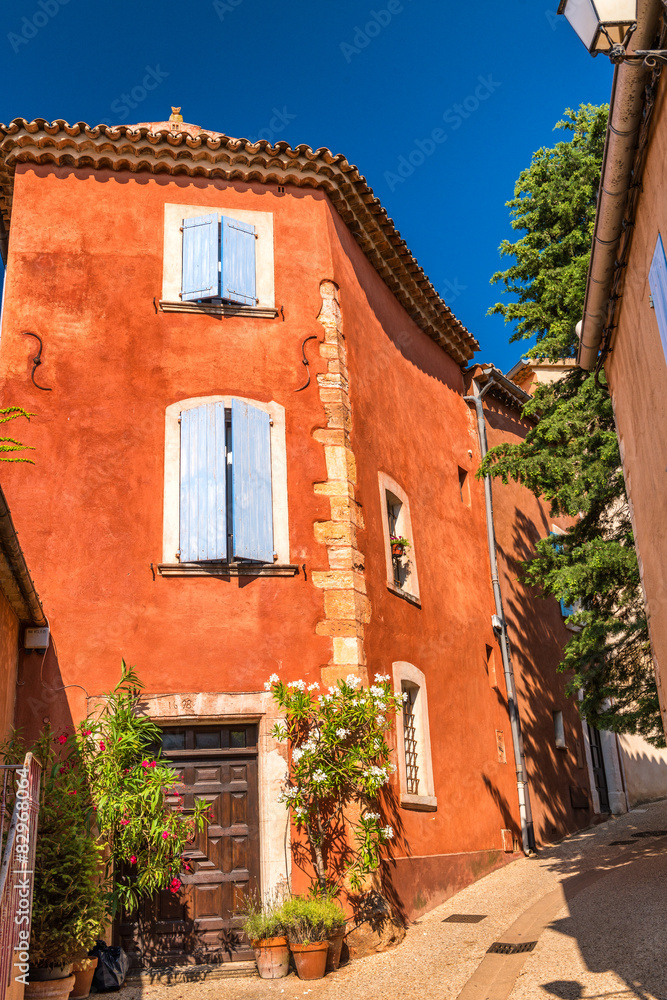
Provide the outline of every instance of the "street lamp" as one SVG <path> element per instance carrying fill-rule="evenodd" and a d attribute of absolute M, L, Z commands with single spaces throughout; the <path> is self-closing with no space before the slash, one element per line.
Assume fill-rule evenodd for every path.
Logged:
<path fill-rule="evenodd" d="M 646 68 L 655 68 L 658 62 L 667 65 L 667 50 L 638 50 L 631 54 L 626 50 L 632 36 L 637 27 L 637 0 L 560 0 L 558 13 L 564 15 L 588 50 L 594 56 L 603 53 L 609 56 L 611 62 L 616 64 L 624 62 L 636 63 L 643 61 Z M 667 21 L 667 0 L 661 0 L 664 10 L 663 16 Z"/>

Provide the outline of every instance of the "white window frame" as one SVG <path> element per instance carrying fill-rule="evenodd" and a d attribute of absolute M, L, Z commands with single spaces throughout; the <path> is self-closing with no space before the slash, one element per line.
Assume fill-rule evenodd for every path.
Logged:
<path fill-rule="evenodd" d="M 420 606 L 420 595 L 415 548 L 411 521 L 409 501 L 407 495 L 400 485 L 387 474 L 379 471 L 379 487 L 387 579 L 387 588 L 394 593 Z M 397 529 L 400 535 L 408 539 L 410 546 L 408 553 L 409 567 L 404 585 L 400 587 L 395 584 L 387 503 L 387 492 L 394 495 L 401 502 L 401 509 L 397 525 Z"/>
<path fill-rule="evenodd" d="M 394 690 L 401 691 L 404 683 L 416 688 L 418 692 L 414 703 L 415 727 L 420 794 L 416 795 L 407 791 L 407 782 L 403 718 L 403 713 L 400 709 L 396 717 L 397 756 L 400 793 L 400 804 L 403 808 L 421 811 L 434 811 L 438 808 L 434 785 L 426 679 L 422 671 L 409 662 L 397 661 L 392 664 Z"/>
<path fill-rule="evenodd" d="M 163 564 L 174 565 L 178 563 L 176 554 L 180 548 L 180 416 L 183 411 L 211 403 L 222 402 L 227 410 L 231 408 L 232 399 L 239 399 L 268 413 L 273 421 L 270 431 L 271 437 L 271 464 L 274 547 L 279 565 L 289 565 L 289 532 L 286 457 L 285 408 L 274 400 L 268 403 L 244 397 L 225 395 L 213 395 L 204 397 L 193 397 L 170 404 L 165 412 L 164 504 L 163 509 Z"/>
<path fill-rule="evenodd" d="M 165 311 L 222 311 L 261 316 L 269 311 L 270 315 L 275 315 L 274 254 L 273 213 L 250 211 L 243 209 L 170 204 L 165 204 L 164 215 L 163 279 L 161 305 Z M 183 240 L 182 227 L 183 219 L 205 215 L 227 216 L 254 226 L 256 231 L 256 285 L 257 305 L 252 306 L 188 302 L 181 301 Z"/>

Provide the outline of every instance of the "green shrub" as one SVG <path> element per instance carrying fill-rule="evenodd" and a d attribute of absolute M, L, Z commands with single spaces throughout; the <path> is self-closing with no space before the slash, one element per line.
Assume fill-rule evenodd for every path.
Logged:
<path fill-rule="evenodd" d="M 302 897 L 293 897 L 285 902 L 278 913 L 291 943 L 307 944 L 325 940 L 331 932 L 345 923 L 345 916 L 341 908 L 333 900 L 319 899 L 306 899 Z"/>

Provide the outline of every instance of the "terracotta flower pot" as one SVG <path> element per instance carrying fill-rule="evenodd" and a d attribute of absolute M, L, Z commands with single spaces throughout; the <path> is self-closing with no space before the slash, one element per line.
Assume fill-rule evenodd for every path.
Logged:
<path fill-rule="evenodd" d="M 404 545 L 400 543 L 392 543 L 392 554 L 395 556 L 402 556 L 404 552 Z"/>
<path fill-rule="evenodd" d="M 73 970 L 75 978 L 75 984 L 70 994 L 70 998 L 85 998 L 89 996 L 93 978 L 98 962 L 98 957 L 88 957 L 74 963 Z"/>
<path fill-rule="evenodd" d="M 281 978 L 287 975 L 289 971 L 289 949 L 287 938 L 283 936 L 252 941 L 251 945 L 255 954 L 258 972 L 260 977 L 266 979 L 274 979 Z"/>
<path fill-rule="evenodd" d="M 29 980 L 25 987 L 24 998 L 32 1000 L 67 1000 L 74 984 L 75 980 L 74 974 L 65 978 L 42 981 L 35 981 Z"/>
<path fill-rule="evenodd" d="M 336 971 L 339 967 L 342 947 L 346 930 L 344 925 L 330 932 L 328 939 L 329 946 L 327 955 L 326 968 L 326 972 Z"/>
<path fill-rule="evenodd" d="M 53 966 L 49 968 L 43 968 L 30 966 L 29 976 L 30 981 L 41 982 L 64 979 L 71 975 L 72 971 L 72 962 L 59 966 Z"/>
<path fill-rule="evenodd" d="M 329 946 L 329 942 L 327 940 L 308 944 L 291 943 L 290 947 L 295 963 L 298 976 L 303 980 L 314 980 L 324 977 Z"/>

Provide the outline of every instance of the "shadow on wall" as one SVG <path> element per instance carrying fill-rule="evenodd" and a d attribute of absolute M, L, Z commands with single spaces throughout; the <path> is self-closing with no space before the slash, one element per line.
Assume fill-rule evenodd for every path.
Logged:
<path fill-rule="evenodd" d="M 568 676 L 558 670 L 561 659 L 561 645 L 567 638 L 557 602 L 551 598 L 542 598 L 539 589 L 514 585 L 523 572 L 521 563 L 534 555 L 536 542 L 550 530 L 544 513 L 539 526 L 516 506 L 512 516 L 513 534 L 510 545 L 498 545 L 501 566 L 506 575 L 503 587 L 505 613 L 508 623 L 525 751 L 537 845 L 553 842 L 572 832 L 590 825 L 593 815 L 590 797 L 590 783 L 583 743 L 580 718 L 575 701 L 564 694 Z M 563 711 L 566 745 L 563 749 L 556 746 L 553 713 L 557 711 Z"/>
<path fill-rule="evenodd" d="M 14 726 L 29 744 L 37 739 L 45 725 L 49 724 L 56 735 L 74 724 L 70 703 L 74 706 L 77 713 L 77 722 L 87 714 L 87 693 L 76 684 L 65 688 L 58 660 L 56 642 L 52 631 L 49 648 L 44 652 L 21 650 L 19 659 Z"/>

